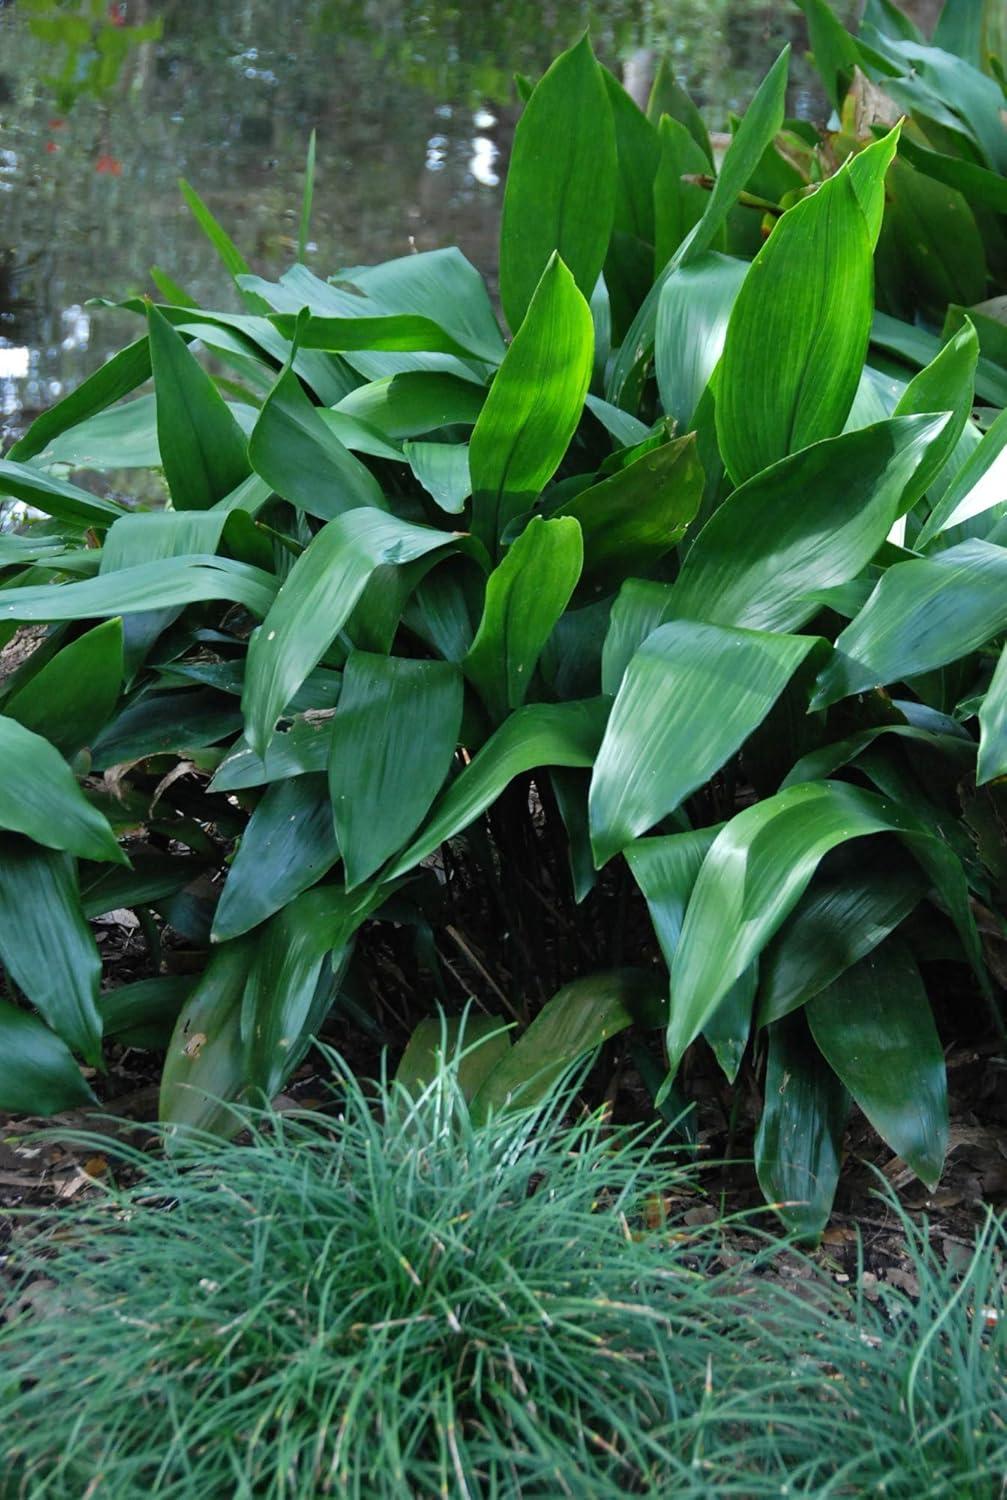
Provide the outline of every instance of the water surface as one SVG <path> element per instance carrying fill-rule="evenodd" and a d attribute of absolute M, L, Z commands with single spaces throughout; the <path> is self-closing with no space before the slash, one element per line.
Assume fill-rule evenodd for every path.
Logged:
<path fill-rule="evenodd" d="M 318 170 L 309 264 L 319 273 L 456 242 L 493 281 L 501 186 L 517 113 L 514 72 L 534 77 L 588 25 L 602 59 L 631 82 L 666 53 L 712 125 L 723 127 L 729 110 L 744 108 L 763 72 L 786 40 L 796 43 L 790 110 L 811 117 L 822 110 L 805 60 L 802 20 L 790 0 L 617 0 L 543 4 L 529 0 L 277 0 L 0 0 L 0 433 L 17 431 L 30 416 L 70 388 L 137 330 L 127 314 L 88 309 L 86 299 L 153 291 L 148 268 L 159 264 L 195 299 L 234 306 L 224 274 L 182 204 L 177 177 L 191 180 L 261 274 L 277 275 L 294 257 L 307 136 L 318 129 Z"/>

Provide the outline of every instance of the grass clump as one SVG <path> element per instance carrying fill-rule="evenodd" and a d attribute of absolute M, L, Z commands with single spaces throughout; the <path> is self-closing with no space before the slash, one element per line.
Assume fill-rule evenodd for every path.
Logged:
<path fill-rule="evenodd" d="M 689 1177 L 658 1138 L 615 1137 L 598 1117 L 569 1121 L 569 1096 L 476 1129 L 450 1069 L 414 1101 L 391 1086 L 376 1102 L 339 1070 L 336 1115 L 247 1110 L 244 1145 L 186 1133 L 160 1158 L 135 1157 L 139 1179 L 62 1218 L 59 1238 L 23 1255 L 19 1275 L 46 1277 L 49 1299 L 20 1314 L 14 1294 L 0 1341 L 0 1415 L 9 1450 L 5 1498 L 249 1497 L 489 1497 L 832 1494 L 997 1495 L 1007 1455 L 1002 1269 L 1004 1226 L 991 1221 L 969 1270 L 957 1283 L 935 1263 L 921 1234 L 910 1240 L 921 1296 L 858 1304 L 818 1275 L 803 1281 L 800 1299 L 769 1271 L 778 1246 L 722 1262 L 725 1226 L 647 1228 L 662 1190 Z"/>

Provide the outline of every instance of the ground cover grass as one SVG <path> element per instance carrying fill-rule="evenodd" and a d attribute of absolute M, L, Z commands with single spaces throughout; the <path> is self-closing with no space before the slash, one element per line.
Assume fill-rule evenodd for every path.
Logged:
<path fill-rule="evenodd" d="M 4 1497 L 249 1497 L 527 1497 L 853 1495 L 989 1497 L 1001 1494 L 1007 1467 L 1007 1336 L 1003 1330 L 1005 1222 L 990 1216 L 967 1265 L 944 1266 L 921 1225 L 905 1224 L 918 1298 L 885 1286 L 873 1303 L 819 1272 L 789 1284 L 775 1272 L 785 1251 L 770 1239 L 744 1258 L 723 1252 L 730 1224 L 689 1226 L 664 1219 L 663 1192 L 700 1179 L 695 1164 L 671 1151 L 666 1137 L 615 1134 L 600 1114 L 577 1117 L 567 1091 L 534 1109 L 473 1126 L 455 1070 L 443 1071 L 415 1100 L 394 1083 L 367 1092 L 336 1062 L 330 1111 L 248 1110 L 238 1143 L 186 1131 L 166 1153 L 125 1153 L 110 1187 L 58 1220 L 58 1233 L 21 1252 L 0 1338 L 0 1416 L 8 1457 Z M 19 1313 L 27 1283 L 41 1276 L 44 1292 Z"/>

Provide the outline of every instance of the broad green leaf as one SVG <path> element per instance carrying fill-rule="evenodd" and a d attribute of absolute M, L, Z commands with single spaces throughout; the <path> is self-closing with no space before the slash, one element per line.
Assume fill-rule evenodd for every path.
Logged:
<path fill-rule="evenodd" d="M 263 622 L 250 641 L 242 702 L 246 723 L 246 737 L 251 748 L 261 755 L 285 706 L 341 630 L 374 570 L 382 564 L 404 564 L 456 540 L 451 534 L 406 523 L 370 507 L 348 512 L 324 525 L 297 560 Z"/>
<path fill-rule="evenodd" d="M 652 631 L 668 619 L 673 595 L 671 584 L 629 578 L 622 586 L 612 607 L 602 653 L 602 691 L 611 697 L 617 693 L 629 662 Z"/>
<path fill-rule="evenodd" d="M 0 716 L 0 761 L 4 767 L 0 785 L 0 827 L 24 835 L 47 848 L 65 850 L 80 857 L 122 863 L 128 862 L 104 816 L 86 799 L 65 760 L 52 745 L 11 718 Z"/>
<path fill-rule="evenodd" d="M 826 440 L 786 458 L 734 491 L 713 515 L 693 543 L 673 587 L 669 613 L 754 629 L 789 630 L 800 628 L 819 608 L 812 594 L 854 579 L 871 561 L 899 514 L 904 491 L 946 422 L 946 416 L 916 416 L 895 419 Z"/>
<path fill-rule="evenodd" d="M 95 1097 L 66 1044 L 40 1020 L 4 999 L 0 999 L 0 1109 L 16 1115 L 46 1116 L 95 1102 Z"/>
<path fill-rule="evenodd" d="M 755 1141 L 756 1170 L 763 1194 L 788 1229 L 805 1239 L 817 1240 L 829 1218 L 839 1176 L 843 1132 L 850 1105 L 845 1090 L 810 1038 L 804 1016 L 795 1014 L 770 1027 L 763 1109 Z"/>
<path fill-rule="evenodd" d="M 367 423 L 392 440 L 414 438 L 434 432 L 447 426 L 472 426 L 478 418 L 486 395 L 483 388 L 450 374 L 435 372 L 408 372 L 375 380 L 354 390 L 339 401 L 336 411 Z"/>
<path fill-rule="evenodd" d="M 387 509 L 380 485 L 367 468 L 349 452 L 309 400 L 291 367 L 283 369 L 261 410 L 249 442 L 249 458 L 257 474 L 278 494 L 320 519 L 329 520 L 357 507 L 368 506 Z"/>
<path fill-rule="evenodd" d="M 658 131 L 609 69 L 602 67 L 600 71 L 608 98 L 615 132 L 617 167 L 613 228 L 651 245 L 654 241 L 654 181 L 661 152 Z M 589 294 L 593 287 L 584 289 Z"/>
<path fill-rule="evenodd" d="M 456 1075 L 458 1086 L 464 1098 L 470 1103 L 485 1081 L 512 1046 L 505 1025 L 498 1017 L 467 1012 L 463 1017 L 442 1017 L 423 1020 L 415 1027 L 393 1078 L 413 1099 L 417 1099 L 439 1079 L 446 1062 Z"/>
<path fill-rule="evenodd" d="M 697 454 L 694 433 L 650 449 L 615 473 L 584 490 L 552 513 L 554 517 L 575 517 L 583 536 L 584 563 L 582 581 L 608 593 L 611 584 L 634 572 L 646 572 L 676 545 L 697 513 L 703 493 L 704 476 Z"/>
<path fill-rule="evenodd" d="M 406 843 L 426 816 L 450 769 L 457 745 L 462 713 L 463 683 L 457 668 L 445 662 L 415 660 L 354 652 L 347 663 L 339 706 L 332 725 L 328 767 L 328 789 L 348 890 L 358 887 Z"/>
<path fill-rule="evenodd" d="M 0 494 L 22 501 L 59 520 L 104 527 L 125 513 L 121 506 L 111 501 L 101 499 L 67 482 L 50 477 L 40 470 L 8 458 L 1 458 L 0 463 Z"/>
<path fill-rule="evenodd" d="M 711 253 L 679 268 L 665 280 L 658 304 L 654 346 L 656 373 L 663 410 L 684 428 L 690 424 L 722 354 L 729 320 L 749 265 L 731 257 Z"/>
<path fill-rule="evenodd" d="M 401 312 L 393 314 L 353 317 L 309 317 L 301 321 L 289 314 L 276 314 L 270 319 L 285 338 L 292 339 L 297 328 L 299 347 L 336 352 L 363 350 L 406 352 L 437 352 L 451 354 L 464 359 L 474 358 L 489 362 L 498 361 L 503 353 L 499 337 L 485 345 L 479 338 L 468 337 L 463 344 L 431 318 L 416 313 Z"/>
<path fill-rule="evenodd" d="M 878 863 L 874 854 L 871 866 L 840 870 L 826 879 L 816 878 L 762 954 L 759 967 L 759 1025 L 766 1025 L 799 1008 L 884 940 L 906 918 L 926 893 L 927 881 L 919 867 L 908 861 Z"/>
<path fill-rule="evenodd" d="M 672 967 L 688 903 L 703 861 L 719 830 L 718 826 L 664 837 L 638 839 L 625 850 L 625 857 L 646 900 L 656 935 L 669 971 Z M 733 1082 L 743 1056 L 750 1028 L 757 974 L 756 966 L 752 965 L 736 982 L 707 1023 L 704 1033 L 727 1077 Z"/>
<path fill-rule="evenodd" d="M 839 112 L 854 76 L 854 71 L 862 62 L 860 46 L 837 18 L 827 0 L 795 0 L 807 19 L 809 36 L 815 64 L 833 108 Z"/>
<path fill-rule="evenodd" d="M 706 210 L 710 192 L 698 183 L 682 179 L 711 174 L 711 164 L 704 150 L 695 140 L 686 126 L 665 114 L 660 120 L 659 131 L 660 157 L 653 179 L 654 261 L 655 274 L 660 272 Z"/>
<path fill-rule="evenodd" d="M 173 854 L 148 854 L 135 850 L 131 856 L 131 867 L 86 864 L 80 870 L 80 906 L 85 918 L 94 919 L 119 908 L 153 904 L 177 893 L 206 872 L 205 862 L 201 859 Z"/>
<path fill-rule="evenodd" d="M 863 609 L 838 636 L 833 654 L 820 673 L 811 708 L 821 708 L 877 685 L 903 681 L 965 656 L 1007 628 L 1007 548 L 973 539 L 928 557 L 895 564 L 883 574 Z"/>
<path fill-rule="evenodd" d="M 979 711 L 980 740 L 976 776 L 977 785 L 982 785 L 995 779 L 1007 776 L 1007 647 L 1003 647 L 991 681 Z"/>
<path fill-rule="evenodd" d="M 549 777 L 566 834 L 567 858 L 575 904 L 583 902 L 597 883 L 597 873 L 594 868 L 590 845 L 587 800 L 590 778 L 584 770 L 556 768 L 551 771 Z"/>
<path fill-rule="evenodd" d="M 340 886 L 329 885 L 309 890 L 288 904 L 274 916 L 263 931 L 250 966 L 241 1005 L 241 1030 L 246 1081 L 268 1098 L 275 1094 L 300 1060 L 311 1035 L 328 1010 L 334 997 L 332 953 L 336 954 L 336 970 L 357 929 L 384 896 L 370 886 L 348 895 Z"/>
<path fill-rule="evenodd" d="M 429 820 L 413 843 L 395 860 L 383 878 L 388 881 L 408 872 L 442 844 L 469 826 L 516 776 L 537 768 L 554 766 L 587 767 L 593 763 L 603 731 L 609 705 L 605 698 L 555 704 L 530 704 L 512 713 L 441 796 Z"/>
<path fill-rule="evenodd" d="M 106 574 L 164 559 L 200 554 L 211 555 L 217 551 L 227 519 L 225 511 L 201 512 L 179 512 L 164 510 L 123 515 L 109 528 L 101 554 L 100 574 Z"/>
<path fill-rule="evenodd" d="M 406 441 L 403 452 L 417 480 L 441 508 L 450 513 L 460 513 L 472 489 L 469 465 L 469 450 L 467 444 Z"/>
<path fill-rule="evenodd" d="M 1007 211 L 1007 178 L 975 162 L 928 149 L 909 135 L 904 135 L 900 151 L 904 158 L 919 172 L 953 189 L 971 204 L 1003 214 Z"/>
<path fill-rule="evenodd" d="M 785 48 L 761 84 L 728 149 L 701 220 L 684 239 L 646 297 L 619 350 L 606 383 L 606 398 L 616 405 L 627 406 L 636 402 L 641 373 L 652 354 L 658 306 L 664 282 L 680 266 L 690 263 L 714 248 L 729 213 L 783 123 L 790 47 Z"/>
<path fill-rule="evenodd" d="M 28 683 L 5 702 L 4 713 L 49 741 L 65 756 L 70 756 L 91 743 L 114 710 L 123 680 L 123 635 L 121 619 L 112 619 L 90 630 L 58 652 Z"/>
<path fill-rule="evenodd" d="M 246 438 L 212 380 L 189 350 L 184 339 L 152 304 L 148 310 L 148 328 L 156 397 L 158 440 L 167 481 L 175 509 L 206 510 L 230 493 L 249 475 Z"/>
<path fill-rule="evenodd" d="M 81 912 L 75 864 L 69 855 L 42 849 L 24 839 L 5 835 L 0 842 L 0 958 L 8 975 L 58 1036 L 91 1065 L 100 1066 L 102 1026 L 96 1004 L 102 965 L 93 935 Z M 5 1051 L 6 1038 L 2 1039 L 0 1051 Z"/>
<path fill-rule="evenodd" d="M 0 619 L 23 623 L 104 618 L 210 600 L 229 601 L 243 605 L 252 613 L 265 616 L 276 594 L 277 580 L 257 568 L 214 556 L 197 555 L 166 558 L 61 586 L 47 585 L 6 591 L 0 609 Z"/>
<path fill-rule="evenodd" d="M 841 432 L 852 404 L 866 354 L 873 308 L 872 248 L 868 227 L 848 169 L 842 171 L 784 213 L 752 264 L 739 291 L 728 324 L 717 389 L 716 424 L 721 455 L 738 485 L 794 452 Z"/>
<path fill-rule="evenodd" d="M 1007 411 L 1002 411 L 997 416 L 972 452 L 952 479 L 916 538 L 915 550 L 925 550 L 936 535 L 970 519 L 1001 503 L 1007 494 Z"/>
<path fill-rule="evenodd" d="M 932 1191 L 940 1178 L 948 1140 L 948 1109 L 946 1070 L 943 1052 L 923 984 L 910 948 L 899 939 L 889 939 L 845 972 L 807 1004 L 806 1012 L 812 1035 L 824 1057 L 881 1136 Z"/>
<path fill-rule="evenodd" d="M 7 459 L 23 463 L 39 455 L 63 433 L 101 412 L 132 392 L 149 378 L 151 371 L 149 340 L 146 333 L 142 338 L 123 348 L 58 403 L 39 415 L 28 430 L 8 451 Z"/>
<path fill-rule="evenodd" d="M 723 824 L 672 835 L 637 839 L 625 849 L 626 861 L 647 903 L 654 929 L 669 971 L 677 950 L 688 903 L 704 860 Z"/>
<path fill-rule="evenodd" d="M 497 1064 L 472 1101 L 473 1119 L 483 1122 L 511 1107 L 528 1108 L 542 1101 L 573 1064 L 634 1023 L 652 1027 L 660 1025 L 666 1007 L 663 987 L 656 972 L 637 969 L 620 969 L 587 976 L 563 987 L 546 1004 L 528 1028 Z"/>
<path fill-rule="evenodd" d="M 39 464 L 65 463 L 75 468 L 110 469 L 153 468 L 162 465 L 157 436 L 155 396 L 151 394 L 103 410 L 55 436 L 40 455 Z"/>
<path fill-rule="evenodd" d="M 323 877 L 340 857 L 325 778 L 317 773 L 279 782 L 268 789 L 249 820 L 221 892 L 214 919 L 212 937 L 215 942 L 225 942 L 253 928 Z"/>
<path fill-rule="evenodd" d="M 252 934 L 213 949 L 206 968 L 181 1008 L 167 1051 L 161 1077 L 159 1118 L 171 1126 L 185 1126 L 220 1134 L 235 1134 L 242 1121 L 227 1105 L 240 1101 L 246 1087 L 241 1028 L 241 1001 L 247 975 L 259 938 Z"/>
<path fill-rule="evenodd" d="M 637 418 L 604 400 L 589 393 L 585 399 L 585 406 L 598 420 L 620 447 L 630 447 L 646 439 L 649 433 L 648 427 Z"/>
<path fill-rule="evenodd" d="M 685 126 L 689 134 L 702 151 L 708 167 L 713 166 L 713 155 L 707 131 L 700 112 L 687 92 L 678 82 L 670 55 L 663 53 L 658 64 L 647 105 L 647 117 L 656 125 L 664 115 Z"/>
<path fill-rule="evenodd" d="M 188 752 L 214 744 L 234 734 L 242 722 L 235 699 L 208 689 L 173 692 L 146 691 L 133 696 L 106 724 L 91 746 L 93 769 L 99 770 L 169 752 Z"/>
<path fill-rule="evenodd" d="M 864 150 L 857 152 L 847 164 L 849 175 L 867 224 L 872 250 L 876 248 L 883 223 L 886 203 L 886 180 L 901 138 L 901 124 L 896 124 L 886 135 Z"/>
<path fill-rule="evenodd" d="M 823 781 L 791 787 L 739 813 L 724 827 L 706 857 L 689 904 L 672 973 L 672 1003 L 667 1040 L 670 1074 L 674 1073 L 683 1054 L 730 989 L 780 927 L 806 889 L 823 856 L 849 839 L 895 831 L 938 886 L 978 971 L 982 968 L 961 865 L 947 847 L 892 803 L 846 783 Z"/>
<path fill-rule="evenodd" d="M 188 975 L 167 975 L 120 985 L 98 997 L 98 1007 L 106 1037 L 114 1038 L 123 1046 L 161 1051 L 167 1048 L 181 1008 L 193 987 L 193 978 Z"/>
<path fill-rule="evenodd" d="M 561 257 L 585 299 L 591 294 L 605 257 L 613 222 L 617 190 L 617 159 L 615 129 L 605 83 L 586 36 L 556 59 L 535 88 L 516 128 L 506 184 L 500 240 L 500 289 L 505 315 L 512 330 L 517 334 L 552 255 Z"/>
<path fill-rule="evenodd" d="M 511 546 L 487 580 L 483 614 L 473 643 L 462 666 L 495 721 L 524 702 L 540 655 L 559 617 L 563 614 L 580 576 L 584 552 L 580 524 L 570 517 L 546 520 L 535 516 Z"/>
<path fill-rule="evenodd" d="M 295 718 L 289 730 L 274 732 L 262 758 L 241 738 L 233 750 L 221 763 L 210 785 L 210 792 L 231 792 L 325 770 L 328 757 L 332 714 Z"/>
<path fill-rule="evenodd" d="M 655 629 L 631 659 L 618 692 L 593 772 L 589 805 L 594 859 L 599 868 L 640 834 L 657 824 L 726 763 L 769 711 L 795 670 L 816 644 L 816 638 L 733 630 L 687 620 L 674 620 Z"/>
<path fill-rule="evenodd" d="M 427 318 L 447 333 L 462 348 L 490 364 L 498 364 L 505 349 L 483 278 L 456 246 L 410 254 L 373 266 L 348 268 L 339 274 L 335 285 L 325 283 L 323 295 L 328 305 L 338 300 L 338 315 L 350 317 L 411 314 Z M 292 285 L 292 271 L 282 281 Z M 298 305 L 310 305 L 310 300 L 302 297 Z M 318 285 L 316 278 L 310 278 L 315 289 Z"/>
<path fill-rule="evenodd" d="M 473 495 L 473 532 L 494 555 L 502 532 L 515 517 L 528 510 L 561 462 L 580 419 L 591 374 L 593 354 L 593 324 L 589 307 L 564 263 L 554 256 L 545 268 L 521 324 L 495 378 L 472 433 L 469 456 Z"/>
<path fill-rule="evenodd" d="M 895 417 L 944 411 L 951 412 L 951 417 L 932 444 L 918 468 L 902 501 L 902 510 L 909 510 L 930 487 L 954 452 L 971 414 L 974 398 L 974 386 L 979 347 L 974 327 L 968 323 L 944 346 L 934 360 L 910 381 L 894 409 Z"/>
<path fill-rule="evenodd" d="M 971 305 L 986 295 L 987 271 L 983 241 L 976 220 L 963 195 L 913 168 L 901 155 L 892 164 L 886 183 L 886 210 L 876 260 L 877 300 L 883 311 L 912 319 L 918 307 L 939 323 L 949 302 Z"/>

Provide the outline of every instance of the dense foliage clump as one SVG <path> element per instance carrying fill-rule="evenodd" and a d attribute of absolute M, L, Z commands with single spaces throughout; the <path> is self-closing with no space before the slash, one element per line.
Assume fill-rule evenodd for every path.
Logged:
<path fill-rule="evenodd" d="M 0 1106 L 44 1114 L 87 1100 L 105 1039 L 166 1047 L 161 1117 L 226 1130 L 230 1104 L 275 1095 L 330 1012 L 380 1040 L 469 989 L 524 1028 L 511 1050 L 499 1043 L 473 1106 L 486 1118 L 629 1027 L 635 1059 L 662 1105 L 690 1046 L 705 1037 L 729 1081 L 743 1069 L 765 1098 L 755 1152 L 762 1187 L 797 1229 L 814 1234 L 828 1217 L 851 1099 L 926 1184 L 938 1180 L 947 1144 L 947 1089 L 932 977 L 958 965 L 962 1028 L 1003 1027 L 994 981 L 1003 974 L 1007 744 L 1007 523 L 1002 485 L 1007 367 L 1003 306 L 1007 159 L 994 7 L 949 5 L 932 47 L 887 0 L 870 3 L 858 38 L 846 34 L 821 0 L 805 0 L 816 58 L 838 114 L 831 129 L 785 119 L 786 53 L 776 62 L 722 154 L 673 77 L 662 72 L 644 114 L 581 40 L 528 93 L 507 180 L 499 265 L 506 340 L 481 276 L 452 248 L 320 277 L 299 261 L 276 283 L 259 278 L 190 188 L 189 203 L 232 276 L 242 312 L 201 309 L 160 270 L 139 337 L 31 428 L 0 461 L 0 491 L 28 510 L 28 524 L 0 535 L 0 631 L 45 627 L 0 701 L 0 950 L 10 993 L 0 1004 Z M 88 918 L 122 907 L 137 911 L 150 946 L 149 976 L 108 991 Z M 166 504 L 145 511 L 79 487 L 66 476 L 82 468 L 163 472 Z M 189 950 L 184 978 L 163 964 L 178 933 Z"/>
<path fill-rule="evenodd" d="M 60 1219 L 60 1233 L 16 1261 L 29 1294 L 0 1335 L 0 1411 L 5 1433 L 5 1500 L 69 1500 L 92 1490 L 113 1500 L 204 1495 L 306 1500 L 329 1494 L 375 1500 L 442 1494 L 463 1497 L 675 1495 L 884 1494 L 898 1499 L 995 1494 L 1007 1459 L 1007 1338 L 1003 1291 L 1004 1225 L 989 1221 L 967 1267 L 945 1270 L 921 1232 L 906 1225 L 918 1299 L 883 1286 L 879 1302 L 858 1301 L 806 1266 L 794 1292 L 776 1274 L 774 1246 L 726 1254 L 721 1224 L 684 1230 L 663 1222 L 663 1195 L 698 1188 L 693 1170 L 670 1159 L 666 1141 L 615 1135 L 601 1116 L 565 1124 L 562 1092 L 544 1109 L 473 1127 L 455 1064 L 411 1095 L 395 1085 L 369 1100 L 345 1069 L 337 1070 L 331 1114 L 243 1111 L 241 1144 L 185 1133 L 167 1158 L 138 1153 L 116 1164 L 133 1186 L 109 1187 Z"/>

